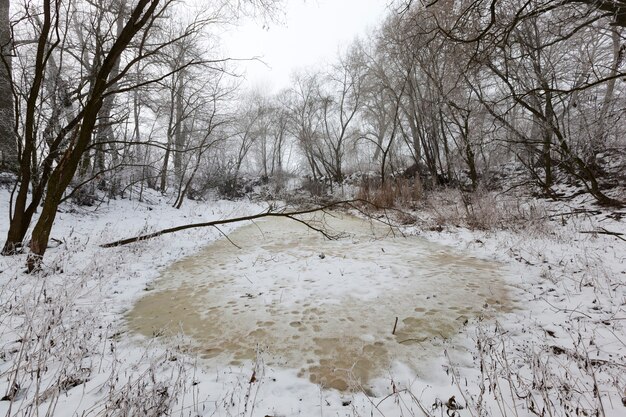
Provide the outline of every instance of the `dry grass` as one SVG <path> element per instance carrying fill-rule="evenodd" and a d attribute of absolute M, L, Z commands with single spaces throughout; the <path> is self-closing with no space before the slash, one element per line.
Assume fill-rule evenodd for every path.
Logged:
<path fill-rule="evenodd" d="M 620 365 L 591 359 L 580 332 L 572 334 L 573 348 L 562 348 L 556 345 L 530 344 L 521 349 L 505 330 L 498 325 L 488 326 L 483 323 L 476 328 L 476 345 L 475 358 L 478 363 L 480 372 L 480 382 L 478 386 L 463 384 L 455 370 L 451 373 L 455 378 L 455 382 L 470 415 L 475 416 L 512 416 L 533 415 L 539 417 L 596 416 L 606 416 L 605 402 L 610 401 L 608 393 L 599 388 L 597 375 L 599 371 L 605 373 L 605 377 L 620 371 Z M 603 389 L 607 387 L 606 380 Z"/>
<path fill-rule="evenodd" d="M 363 180 L 359 189 L 356 197 L 370 202 L 379 207 L 389 208 L 394 207 L 414 208 L 423 196 L 423 188 L 420 179 L 405 179 L 403 178 L 388 180 L 382 184 L 380 180 L 367 178 Z"/>
<path fill-rule="evenodd" d="M 447 190 L 431 192 L 424 200 L 424 209 L 430 213 L 430 226 L 438 228 L 446 226 L 463 226 L 473 230 L 522 230 L 544 234 L 550 229 L 546 209 L 540 201 L 523 199 L 516 196 L 507 195 L 481 190 L 471 193 L 448 189 Z"/>
<path fill-rule="evenodd" d="M 0 370 L 2 380 L 0 396 L 8 410 L 7 415 L 23 417 L 70 415 L 63 400 L 70 393 L 81 398 L 70 403 L 77 404 L 94 393 L 101 398 L 83 412 L 83 416 L 153 416 L 170 415 L 176 406 L 179 396 L 190 389 L 188 372 L 192 368 L 176 352 L 146 347 L 145 351 L 137 350 L 137 358 L 118 357 L 119 329 L 101 319 L 103 312 L 100 307 L 85 302 L 83 295 L 98 290 L 98 280 L 88 277 L 105 277 L 107 271 L 95 262 L 86 267 L 82 278 L 69 272 L 56 274 L 64 262 L 60 261 L 35 275 L 15 274 L 14 278 L 0 284 L 0 293 L 3 301 L 0 305 L 0 340 L 5 341 L 0 350 L 0 361 L 4 363 Z M 19 260 L 10 260 L 16 264 Z"/>

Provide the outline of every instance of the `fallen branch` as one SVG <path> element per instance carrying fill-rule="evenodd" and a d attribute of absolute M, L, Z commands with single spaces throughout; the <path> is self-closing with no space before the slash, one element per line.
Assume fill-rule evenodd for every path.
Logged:
<path fill-rule="evenodd" d="M 359 203 L 373 206 L 378 209 L 381 209 L 372 203 L 361 199 L 348 200 L 335 202 L 323 206 L 307 209 L 292 211 L 272 211 L 271 206 L 267 211 L 252 215 L 200 223 L 187 224 L 165 229 L 151 233 L 124 239 L 101 245 L 100 246 L 104 248 L 116 247 L 157 237 L 163 235 L 188 229 L 206 227 L 216 227 L 219 225 L 254 220 L 269 217 L 283 217 L 300 222 L 313 230 L 321 233 L 327 238 L 332 240 L 338 237 L 311 225 L 307 222 L 292 216 L 308 214 L 327 210 L 341 206 L 345 206 L 358 209 L 354 204 Z M 388 224 L 383 221 L 382 223 Z"/>
<path fill-rule="evenodd" d="M 588 234 L 603 234 L 613 236 L 623 241 L 626 241 L 626 240 L 623 236 L 624 236 L 624 233 L 608 231 L 608 230 L 604 228 L 600 228 L 600 230 L 594 231 L 582 231 L 579 233 Z"/>
<path fill-rule="evenodd" d="M 595 215 L 599 215 L 603 213 L 601 212 L 603 211 L 597 210 L 578 209 L 569 212 L 557 213 L 545 216 L 542 216 L 542 219 L 552 219 L 560 217 L 569 216 L 573 216 L 581 214 Z"/>

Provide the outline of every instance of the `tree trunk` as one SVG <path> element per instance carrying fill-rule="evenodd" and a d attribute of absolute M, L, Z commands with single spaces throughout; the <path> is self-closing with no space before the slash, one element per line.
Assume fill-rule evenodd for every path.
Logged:
<path fill-rule="evenodd" d="M 177 73 L 178 79 L 175 95 L 175 110 L 174 135 L 174 172 L 176 181 L 180 183 L 183 179 L 183 156 L 186 139 L 186 130 L 184 109 L 185 105 L 184 98 L 184 71 Z"/>
<path fill-rule="evenodd" d="M 96 75 L 94 84 L 84 108 L 82 123 L 75 139 L 65 152 L 51 174 L 41 214 L 33 230 L 30 245 L 31 252 L 27 260 L 27 269 L 32 271 L 38 268 L 45 253 L 53 223 L 61 200 L 66 189 L 76 172 L 82 156 L 91 142 L 93 130 L 99 113 L 103 104 L 103 95 L 107 89 L 111 73 L 121 55 L 138 32 L 152 17 L 159 4 L 159 0 L 139 0 L 125 26 L 109 51 Z M 44 3 L 49 7 L 49 2 Z"/>
<path fill-rule="evenodd" d="M 13 216 L 12 217 L 4 246 L 2 251 L 2 255 L 12 255 L 16 253 L 22 245 L 31 219 L 26 217 L 25 209 L 26 197 L 18 194 L 18 199 L 17 197 Z M 22 187 L 20 187 L 21 192 Z"/>
<path fill-rule="evenodd" d="M 9 18 L 9 12 L 10 0 L 0 0 L 0 171 L 17 171 L 18 163 L 18 153 L 17 138 L 15 134 L 15 124 L 14 105 L 11 76 L 11 67 L 12 43 Z"/>
<path fill-rule="evenodd" d="M 541 158 L 545 173 L 544 184 L 546 194 L 550 195 L 553 182 L 551 148 L 553 140 L 553 127 L 557 126 L 556 115 L 553 108 L 552 97 L 548 84 L 544 81 L 542 86 L 546 92 L 545 97 L 546 102 L 545 105 L 545 117 L 549 125 L 544 127 L 543 138 L 543 145 L 541 153 Z"/>
<path fill-rule="evenodd" d="M 38 40 L 33 79 L 28 94 L 24 119 L 24 147 L 18 159 L 19 165 L 19 176 L 18 191 L 7 237 L 2 253 L 4 255 L 14 254 L 16 249 L 21 246 L 31 219 L 33 211 L 29 214 L 29 209 L 33 207 L 32 203 L 27 210 L 27 201 L 29 188 L 31 184 L 32 168 L 31 164 L 36 152 L 35 123 L 35 112 L 41 87 L 43 82 L 45 70 L 45 54 L 48 35 L 51 28 L 51 15 L 50 0 L 46 0 L 44 4 L 44 19 Z"/>
<path fill-rule="evenodd" d="M 616 79 L 622 57 L 620 41 L 621 34 L 621 30 L 613 27 L 611 31 L 613 50 L 613 62 L 611 66 L 611 71 L 609 75 L 612 78 L 608 81 L 602 105 L 597 120 L 597 126 L 591 141 L 589 152 L 586 163 L 594 174 L 598 175 L 600 172 L 597 162 L 597 155 L 601 152 L 605 150 L 606 144 L 606 138 L 607 132 L 606 125 L 607 115 L 613 103 Z"/>
<path fill-rule="evenodd" d="M 80 131 L 77 146 L 73 148 L 68 149 L 62 157 L 59 164 L 52 173 L 48 184 L 46 196 L 40 216 L 33 230 L 30 245 L 31 252 L 28 257 L 27 262 L 28 271 L 30 272 L 38 268 L 46 250 L 52 226 L 56 216 L 58 207 L 65 190 L 70 183 L 79 164 L 83 153 L 90 141 L 92 132 L 99 109 L 101 105 L 101 100 L 91 106 L 86 115 L 90 119 L 86 119 Z"/>
<path fill-rule="evenodd" d="M 106 160 L 107 142 L 114 140 L 113 124 L 111 119 L 111 115 L 114 105 L 115 96 L 111 95 L 105 98 L 99 115 L 99 121 L 95 139 L 97 145 L 95 148 L 95 162 L 93 167 L 94 175 L 104 172 L 106 168 Z M 124 27 L 124 18 L 126 14 L 126 0 L 119 2 L 119 9 L 116 24 L 116 37 L 119 37 Z M 110 78 L 115 78 L 119 74 L 120 60 L 117 58 L 111 71 Z M 105 188 L 106 184 L 104 176 L 98 182 L 99 188 Z M 110 87 L 114 89 L 118 86 L 114 84 Z M 111 165 L 116 166 L 115 162 Z M 101 60 L 105 59 L 102 56 Z"/>

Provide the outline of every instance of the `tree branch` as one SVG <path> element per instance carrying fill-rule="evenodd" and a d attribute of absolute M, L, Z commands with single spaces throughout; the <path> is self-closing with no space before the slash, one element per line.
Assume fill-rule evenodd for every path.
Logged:
<path fill-rule="evenodd" d="M 626 242 L 626 240 L 623 236 L 624 236 L 624 233 L 614 232 L 608 230 L 604 228 L 600 228 L 600 230 L 590 231 L 580 231 L 580 233 L 587 234 L 603 234 L 612 236 L 616 237 L 616 238 Z"/>
<path fill-rule="evenodd" d="M 321 233 L 328 239 L 337 239 L 339 235 L 332 235 L 301 220 L 294 217 L 293 216 L 313 213 L 328 210 L 332 208 L 343 206 L 347 206 L 351 208 L 355 208 L 355 204 L 360 203 L 380 208 L 376 206 L 372 203 L 362 199 L 356 199 L 352 200 L 347 200 L 330 203 L 323 206 L 307 209 L 291 211 L 274 211 L 270 208 L 264 212 L 251 215 L 199 223 L 187 224 L 161 230 L 156 232 L 119 240 L 110 243 L 99 245 L 104 248 L 108 248 L 126 245 L 132 243 L 157 237 L 163 235 L 188 229 L 206 227 L 215 227 L 219 225 L 234 223 L 253 220 L 269 217 L 282 217 L 297 221 L 304 224 L 311 229 Z M 382 223 L 390 225 L 387 221 Z"/>

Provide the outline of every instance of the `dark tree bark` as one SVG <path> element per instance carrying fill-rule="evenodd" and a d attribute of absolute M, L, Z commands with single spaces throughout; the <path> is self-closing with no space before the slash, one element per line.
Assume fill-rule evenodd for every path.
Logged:
<path fill-rule="evenodd" d="M 24 145 L 19 158 L 19 174 L 18 188 L 7 238 L 2 254 L 7 255 L 13 254 L 22 243 L 32 216 L 36 207 L 31 204 L 27 207 L 28 193 L 31 182 L 32 165 L 33 157 L 36 152 L 35 125 L 35 115 L 37 103 L 44 77 L 48 36 L 52 26 L 51 1 L 45 0 L 43 6 L 43 20 L 40 34 L 38 39 L 33 78 L 27 98 L 24 119 L 25 126 L 23 135 L 24 139 Z M 33 194 L 36 196 L 40 190 L 36 189 Z"/>
<path fill-rule="evenodd" d="M 0 106 L 0 171 L 17 171 L 18 163 L 18 149 L 15 131 L 14 100 L 11 82 L 11 65 L 12 39 L 9 18 L 9 12 L 10 0 L 0 0 Z"/>

